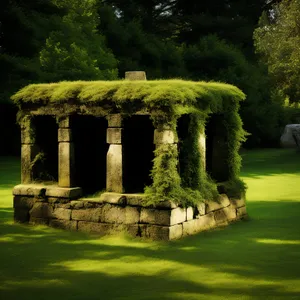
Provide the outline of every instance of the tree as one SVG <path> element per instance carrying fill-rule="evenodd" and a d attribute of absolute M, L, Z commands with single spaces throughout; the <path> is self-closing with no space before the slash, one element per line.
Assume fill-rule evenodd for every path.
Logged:
<path fill-rule="evenodd" d="M 269 74 L 274 81 L 274 85 L 278 90 L 279 92 L 288 97 L 291 103 L 300 102 L 300 81 L 299 83 L 300 74 L 300 0 L 284 0 L 279 3 L 273 4 L 270 11 L 263 14 L 260 20 L 259 27 L 255 30 L 254 35 L 255 44 L 257 52 L 261 55 L 262 60 L 267 64 Z"/>
<path fill-rule="evenodd" d="M 106 47 L 104 37 L 99 34 L 96 28 L 98 23 L 98 17 L 94 0 L 68 0 L 60 1 L 52 0 L 56 5 L 66 11 L 65 15 L 61 19 L 57 30 L 52 31 L 46 41 L 45 45 L 40 52 L 40 61 L 42 69 L 44 73 L 44 80 L 48 81 L 71 80 L 108 80 L 117 78 L 117 62 L 111 51 Z"/>

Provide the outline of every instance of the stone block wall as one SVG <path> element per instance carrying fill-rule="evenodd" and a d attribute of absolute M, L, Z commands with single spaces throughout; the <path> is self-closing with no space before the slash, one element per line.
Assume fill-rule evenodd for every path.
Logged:
<path fill-rule="evenodd" d="M 69 200 L 69 198 L 76 198 L 81 192 L 77 189 L 66 189 L 51 187 L 41 187 L 26 185 L 21 185 L 14 188 L 14 207 L 15 213 L 14 217 L 17 222 L 35 224 L 45 224 L 53 227 L 102 235 L 121 232 L 125 232 L 132 236 L 148 238 L 155 240 L 172 240 L 213 228 L 226 225 L 233 221 L 245 218 L 247 214 L 244 199 L 230 199 L 223 193 L 219 198 L 219 203 L 213 202 L 202 203 L 195 207 L 182 208 L 169 201 L 165 201 L 153 206 L 146 205 L 142 195 L 131 194 L 105 193 L 99 198 L 82 198 L 78 200 Z"/>

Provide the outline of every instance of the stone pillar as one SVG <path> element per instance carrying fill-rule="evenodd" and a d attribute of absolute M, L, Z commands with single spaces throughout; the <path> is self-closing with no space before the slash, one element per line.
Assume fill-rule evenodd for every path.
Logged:
<path fill-rule="evenodd" d="M 114 192 L 121 193 L 124 191 L 123 186 L 123 155 L 122 134 L 123 130 L 122 125 L 122 116 L 119 114 L 112 114 L 107 117 L 108 122 L 107 135 L 107 142 L 109 145 L 109 149 L 107 155 L 107 164 L 106 187 L 107 192 Z"/>
<path fill-rule="evenodd" d="M 59 187 L 68 188 L 73 187 L 74 185 L 74 144 L 72 140 L 72 132 L 70 124 L 70 117 L 66 117 L 59 120 L 58 139 L 58 155 L 59 159 L 58 165 L 59 163 L 58 170 L 58 183 Z"/>
<path fill-rule="evenodd" d="M 205 137 L 204 129 L 202 129 L 199 134 L 198 143 L 199 151 L 200 153 L 201 163 L 202 170 L 205 174 L 206 170 L 206 135 Z"/>
<path fill-rule="evenodd" d="M 38 148 L 35 142 L 35 129 L 33 123 L 32 116 L 25 116 L 21 122 L 21 184 L 27 184 L 32 183 L 34 179 L 33 168 L 33 163 L 35 158 L 38 153 Z"/>

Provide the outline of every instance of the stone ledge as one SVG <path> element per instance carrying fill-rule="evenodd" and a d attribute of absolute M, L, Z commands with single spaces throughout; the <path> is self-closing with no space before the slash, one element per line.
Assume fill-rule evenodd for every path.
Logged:
<path fill-rule="evenodd" d="M 169 240 L 173 240 L 181 238 L 183 235 L 182 223 L 177 225 L 171 226 L 158 226 L 156 225 L 146 226 L 146 231 L 144 232 L 144 236 L 153 240 L 165 240 L 165 241 Z"/>
<path fill-rule="evenodd" d="M 236 208 L 238 208 L 242 207 L 246 205 L 245 200 L 246 199 L 241 199 L 231 198 L 230 201 L 232 206 Z"/>
<path fill-rule="evenodd" d="M 179 207 L 173 208 L 151 208 L 147 207 L 126 205 L 127 201 L 127 194 L 106 193 L 104 199 L 113 203 L 109 203 L 102 201 L 99 202 L 99 198 L 95 201 L 73 200 L 66 203 L 47 202 L 49 198 L 38 198 L 35 196 L 14 196 L 14 218 L 16 222 L 48 225 L 57 228 L 95 233 L 103 235 L 124 232 L 135 237 L 142 237 L 157 240 L 171 240 L 194 234 L 206 230 L 226 225 L 230 222 L 248 218 L 245 206 L 236 208 L 234 203 L 220 209 L 220 205 L 228 205 L 226 198 L 223 195 L 217 209 L 204 215 L 200 214 L 199 209 L 203 214 L 204 203 L 198 205 L 200 208 L 183 208 Z M 136 194 L 131 197 L 135 200 L 142 199 L 141 195 Z M 28 192 L 34 193 L 32 189 Z M 167 202 L 168 206 L 172 202 Z"/>
<path fill-rule="evenodd" d="M 178 224 L 186 221 L 187 214 L 185 208 L 178 208 L 180 207 L 170 210 L 162 210 L 143 208 L 141 210 L 140 222 L 142 223 L 158 225 L 163 225 L 170 226 Z"/>
<path fill-rule="evenodd" d="M 230 205 L 230 201 L 226 194 L 220 194 L 217 200 L 217 202 L 211 201 L 206 203 L 206 214 L 211 212 L 214 211 L 219 210 Z"/>
<path fill-rule="evenodd" d="M 47 197 L 66 198 L 70 199 L 74 199 L 79 198 L 82 194 L 82 190 L 80 187 L 68 188 L 62 188 L 55 185 L 30 184 L 22 184 L 15 186 L 13 190 L 13 195 L 16 196 L 26 196 L 43 197 L 41 198 Z"/>
<path fill-rule="evenodd" d="M 204 215 L 197 218 L 183 223 L 183 236 L 192 235 L 202 231 L 210 229 L 216 226 L 216 222 L 214 217 L 214 213 L 211 213 Z"/>
<path fill-rule="evenodd" d="M 155 204 L 148 204 L 145 199 L 145 196 L 142 194 L 126 194 L 110 192 L 106 192 L 100 195 L 100 197 L 92 198 L 82 198 L 78 201 L 82 201 L 94 203 L 104 203 L 115 204 L 123 206 L 129 205 L 130 206 L 136 206 L 148 208 L 169 209 L 177 208 L 179 206 L 178 205 L 171 201 L 165 200 L 167 201 L 162 201 Z"/>

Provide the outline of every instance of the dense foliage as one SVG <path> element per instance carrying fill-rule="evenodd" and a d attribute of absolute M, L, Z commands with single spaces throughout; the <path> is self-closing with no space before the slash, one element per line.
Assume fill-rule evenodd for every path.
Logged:
<path fill-rule="evenodd" d="M 255 43 L 257 50 L 261 55 L 263 60 L 267 63 L 269 73 L 276 84 L 278 91 L 289 98 L 291 103 L 298 102 L 300 101 L 300 87 L 299 83 L 300 71 L 300 52 L 299 48 L 300 40 L 300 33 L 299 29 L 300 23 L 300 1 L 296 0 L 285 0 L 272 6 L 272 15 L 263 14 L 260 21 L 260 27 L 256 29 L 254 33 Z"/>
<path fill-rule="evenodd" d="M 177 78 L 200 81 L 220 81 L 236 85 L 247 94 L 247 100 L 241 104 L 241 114 L 245 129 L 250 133 L 245 146 L 277 146 L 282 128 L 287 123 L 298 119 L 291 108 L 286 112 L 283 106 L 284 96 L 281 91 L 289 94 L 291 102 L 297 95 L 295 90 L 297 73 L 290 74 L 289 68 L 295 60 L 296 56 L 287 65 L 287 61 L 278 68 L 269 69 L 269 74 L 277 76 L 275 82 L 269 79 L 267 68 L 258 61 L 254 53 L 252 34 L 264 9 L 274 19 L 282 20 L 278 17 L 277 1 L 258 0 L 254 2 L 229 0 L 225 1 L 173 0 L 65 0 L 61 1 L 55 0 L 2 0 L 0 7 L 0 103 L 9 102 L 9 97 L 19 89 L 31 83 L 52 82 L 63 80 L 110 80 L 124 77 L 124 71 L 137 70 L 145 70 L 149 79 L 164 79 Z M 283 61 L 272 47 L 264 45 L 272 56 L 274 62 Z M 286 12 L 294 19 L 299 10 L 293 9 Z M 266 5 L 266 2 L 276 4 L 276 15 L 272 4 Z M 13 120 L 9 119 L 2 122 L 13 124 Z M 289 83 L 279 78 L 291 79 Z M 289 33 L 282 31 L 282 37 Z M 280 87 L 280 91 L 276 92 L 276 86 Z M 288 38 L 283 45 L 290 43 Z M 278 26 L 273 22 L 270 26 Z"/>

